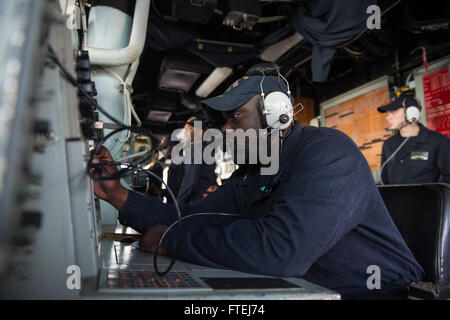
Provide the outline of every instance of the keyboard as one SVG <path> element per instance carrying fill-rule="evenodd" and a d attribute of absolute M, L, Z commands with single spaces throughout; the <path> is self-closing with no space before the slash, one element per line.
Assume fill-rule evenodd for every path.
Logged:
<path fill-rule="evenodd" d="M 182 288 L 201 288 L 202 285 L 185 272 L 171 272 L 164 276 L 158 276 L 155 272 L 147 271 L 116 270 L 115 270 L 109 270 L 107 274 L 107 288 L 114 289 L 122 288 L 143 289 L 149 289 L 153 288 L 157 289 Z"/>

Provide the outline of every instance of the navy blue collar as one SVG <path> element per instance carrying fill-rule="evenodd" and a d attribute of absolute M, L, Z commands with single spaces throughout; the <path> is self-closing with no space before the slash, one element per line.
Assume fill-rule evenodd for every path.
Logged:
<path fill-rule="evenodd" d="M 277 183 L 286 168 L 289 167 L 289 163 L 293 157 L 297 154 L 297 150 L 299 149 L 301 145 L 300 141 L 302 137 L 303 131 L 302 125 L 296 120 L 291 128 L 291 130 L 287 137 L 284 138 L 282 144 L 280 145 L 281 149 L 281 153 L 279 161 L 279 169 L 277 173 L 273 177 L 272 182 Z"/>
<path fill-rule="evenodd" d="M 426 143 L 428 141 L 428 137 L 429 129 L 425 128 L 422 124 L 419 123 L 419 133 L 416 138 L 416 141 L 423 143 Z"/>
<path fill-rule="evenodd" d="M 427 143 L 428 139 L 428 135 L 430 130 L 425 127 L 420 123 L 419 124 L 419 132 L 417 136 L 410 137 L 411 141 L 414 141 L 418 143 Z M 398 132 L 397 135 L 399 140 L 402 141 L 407 137 L 400 136 L 400 132 Z"/>

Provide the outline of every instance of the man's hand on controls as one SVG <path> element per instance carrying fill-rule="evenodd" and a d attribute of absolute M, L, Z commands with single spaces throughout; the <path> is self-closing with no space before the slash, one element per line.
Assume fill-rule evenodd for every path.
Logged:
<path fill-rule="evenodd" d="M 139 246 L 141 250 L 154 254 L 155 253 L 162 235 L 167 229 L 168 227 L 165 225 L 160 224 L 156 224 L 147 229 L 145 233 L 141 236 L 140 240 L 140 244 Z M 158 250 L 158 255 L 167 255 L 167 252 L 165 248 L 165 243 L 164 239 L 161 245 Z"/>
<path fill-rule="evenodd" d="M 122 210 L 127 200 L 128 196 L 128 190 L 121 185 L 119 177 L 118 179 L 98 180 L 93 180 L 94 190 L 95 195 L 99 198 L 104 200 L 110 203 L 119 210 Z M 105 165 L 104 166 L 100 166 L 93 169 L 93 175 L 101 177 L 107 177 L 117 173 L 118 171 L 117 166 Z M 109 151 L 104 147 L 100 147 L 98 153 L 94 155 L 92 163 L 96 164 L 100 162 L 112 162 L 114 161 Z"/>

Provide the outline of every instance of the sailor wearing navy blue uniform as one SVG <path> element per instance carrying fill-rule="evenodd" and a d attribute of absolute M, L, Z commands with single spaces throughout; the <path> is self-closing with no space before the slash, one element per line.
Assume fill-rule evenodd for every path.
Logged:
<path fill-rule="evenodd" d="M 406 288 L 410 283 L 421 280 L 423 270 L 410 251 L 393 222 L 374 183 L 368 164 L 356 145 L 342 132 L 328 128 L 303 127 L 296 120 L 285 130 L 278 173 L 271 175 L 261 175 L 259 165 L 245 165 L 240 167 L 225 184 L 206 198 L 194 204 L 181 207 L 183 217 L 199 213 L 213 212 L 233 214 L 237 216 L 195 216 L 185 219 L 169 231 L 159 251 L 194 263 L 221 268 L 229 268 L 251 273 L 283 277 L 299 277 L 339 292 L 343 298 L 364 298 L 375 296 L 382 298 L 404 297 Z M 95 184 L 96 195 L 109 201 L 120 210 L 119 219 L 122 224 L 129 226 L 144 234 L 141 240 L 141 249 L 153 253 L 161 235 L 177 218 L 175 206 L 161 203 L 157 198 L 145 197 L 121 187 L 120 182 L 108 181 L 109 185 Z M 261 97 L 260 83 L 266 93 L 283 90 L 278 76 L 266 76 L 250 75 L 240 79 L 222 95 L 203 101 L 210 107 L 228 114 L 226 129 L 262 128 L 258 109 Z M 381 285 L 378 289 L 368 285 L 373 266 L 380 267 Z M 109 160 L 105 151 L 98 159 Z"/>
<path fill-rule="evenodd" d="M 203 198 L 208 195 L 209 190 L 216 190 L 216 176 L 215 171 L 216 167 L 216 163 L 208 164 L 204 163 L 196 164 L 194 162 L 194 157 L 195 149 L 194 144 L 200 144 L 199 151 L 203 152 L 207 144 L 200 140 L 196 141 L 194 134 L 194 122 L 198 121 L 196 117 L 192 117 L 187 120 L 184 128 L 185 132 L 185 138 L 183 143 L 187 143 L 190 147 L 191 160 L 190 164 L 185 164 L 171 165 L 169 168 L 167 184 L 174 194 L 179 204 L 189 204 L 202 199 Z M 168 203 L 174 203 L 167 189 L 164 193 Z"/>
<path fill-rule="evenodd" d="M 386 113 L 386 118 L 388 129 L 394 130 L 398 130 L 398 133 L 386 140 L 383 145 L 381 164 L 382 168 L 381 175 L 381 182 L 384 184 L 411 184 L 432 183 L 439 182 L 450 183 L 450 139 L 439 133 L 428 129 L 421 124 L 417 122 L 408 121 L 407 117 L 406 108 L 416 108 L 420 112 L 421 106 L 413 96 L 400 96 L 391 103 L 378 108 L 379 112 Z"/>

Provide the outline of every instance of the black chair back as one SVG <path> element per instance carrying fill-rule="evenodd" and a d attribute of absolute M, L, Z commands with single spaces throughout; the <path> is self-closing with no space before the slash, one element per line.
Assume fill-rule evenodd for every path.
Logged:
<path fill-rule="evenodd" d="M 410 185 L 395 185 L 381 186 L 378 188 L 381 194 L 389 212 L 408 246 L 425 271 L 425 275 L 423 281 L 430 282 L 436 285 L 443 286 L 450 286 L 450 185 L 438 183 L 436 184 Z"/>

